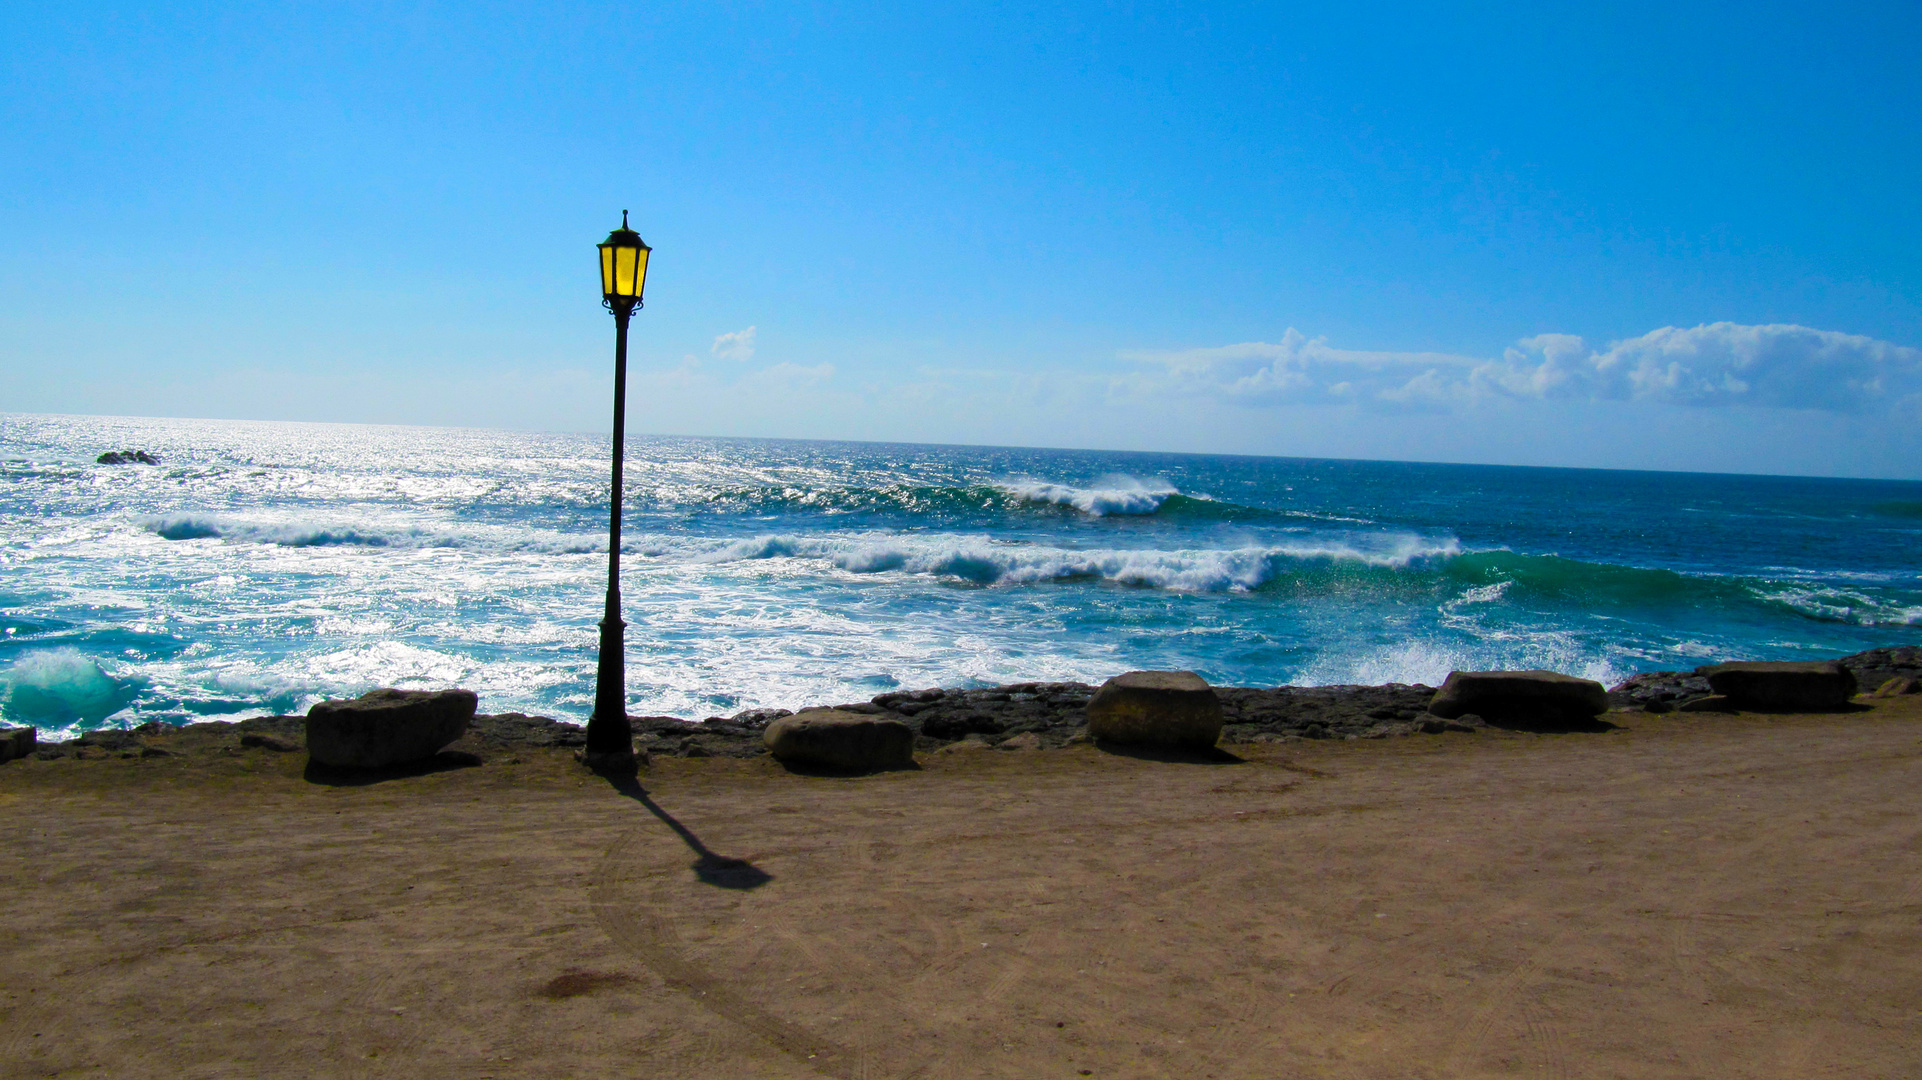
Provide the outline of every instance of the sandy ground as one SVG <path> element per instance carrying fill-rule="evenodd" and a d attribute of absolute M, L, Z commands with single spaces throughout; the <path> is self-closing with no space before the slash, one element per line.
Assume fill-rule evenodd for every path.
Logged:
<path fill-rule="evenodd" d="M 1626 728 L 1601 735 L 1470 734 L 1248 748 L 1241 763 L 1156 762 L 1081 749 L 935 754 L 922 771 L 853 779 L 789 776 L 768 760 L 666 762 L 625 792 L 545 753 L 351 787 L 306 782 L 297 754 L 11 763 L 0 767 L 0 1074 L 9 1077 L 1261 1077 L 1922 1077 L 1922 697 L 1833 717 L 1621 717 Z"/>

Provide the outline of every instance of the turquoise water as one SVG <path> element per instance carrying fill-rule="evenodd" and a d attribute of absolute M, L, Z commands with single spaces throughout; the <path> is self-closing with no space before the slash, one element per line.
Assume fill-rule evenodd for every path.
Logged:
<path fill-rule="evenodd" d="M 631 711 L 691 717 L 861 699 L 891 688 L 1101 678 L 1129 668 L 1190 668 L 1221 684 L 1437 682 L 1452 668 L 1546 667 L 1601 679 L 1728 658 L 1815 658 L 1922 640 L 1922 484 L 1030 449 L 647 437 L 630 439 L 624 559 Z M 7 415 L 0 432 L 0 714 L 55 734 L 105 726 L 290 712 L 377 686 L 474 688 L 487 711 L 530 711 L 580 720 L 589 711 L 604 573 L 607 451 L 604 437 L 454 429 Z M 130 447 L 153 452 L 159 466 L 96 466 L 99 452 Z"/>

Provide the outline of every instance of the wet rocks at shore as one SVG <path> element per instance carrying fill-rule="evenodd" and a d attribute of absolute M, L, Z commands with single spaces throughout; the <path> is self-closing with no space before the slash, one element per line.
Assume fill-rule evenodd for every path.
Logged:
<path fill-rule="evenodd" d="M 1902 646 L 1872 649 L 1843 658 L 1837 662 L 1854 673 L 1859 690 L 1874 691 L 1885 685 L 1890 679 L 1899 678 L 1922 679 L 1922 646 Z"/>
<path fill-rule="evenodd" d="M 1710 683 L 1714 668 L 1734 665 L 1710 665 L 1690 671 L 1664 671 L 1636 674 L 1608 691 L 1609 708 L 1664 713 L 1674 711 L 1726 711 L 1744 707 L 1736 698 L 1718 692 Z M 1902 646 L 1867 650 L 1832 662 L 1854 678 L 1853 692 L 1876 691 L 1893 679 L 1922 679 L 1922 647 Z M 1832 694 L 1826 707 L 1836 707 L 1836 697 Z M 1839 686 L 1842 682 L 1838 674 L 1835 678 Z"/>
<path fill-rule="evenodd" d="M 68 741 L 41 742 L 31 756 L 39 760 L 162 757 L 177 753 L 239 753 L 249 736 L 266 736 L 297 749 L 304 741 L 305 716 L 262 716 L 239 721 L 210 721 L 177 726 L 153 721 L 130 729 L 107 729 L 88 732 Z"/>
<path fill-rule="evenodd" d="M 955 744 L 1012 749 L 1051 749 L 1087 741 L 1087 706 L 1096 688 L 1082 682 L 1015 684 L 985 688 L 920 690 L 884 693 L 869 701 L 831 706 L 838 711 L 899 719 L 913 732 L 916 753 L 930 753 Z M 1475 729 L 1481 722 L 1472 715 L 1446 721 L 1425 712 L 1433 686 L 1391 684 L 1384 686 L 1340 686 L 1264 688 L 1214 687 L 1225 720 L 1219 740 L 1223 745 L 1322 739 L 1371 738 Z M 41 743 L 34 756 L 41 759 L 157 756 L 167 753 L 299 749 L 306 743 L 305 716 L 261 716 L 237 722 L 212 721 L 180 726 L 152 722 L 136 728 L 94 731 L 61 743 Z M 756 709 L 696 722 L 668 716 L 629 716 L 636 747 L 655 757 L 756 757 L 766 753 L 763 733 L 770 723 L 793 713 L 785 709 Z M 577 749 L 585 745 L 584 726 L 535 714 L 475 714 L 458 747 L 487 754 L 525 749 Z"/>
<path fill-rule="evenodd" d="M 981 688 L 892 691 L 867 701 L 827 706 L 840 711 L 897 718 L 913 731 L 915 753 L 926 754 L 948 748 L 1050 749 L 1087 741 L 1087 707 L 1096 687 L 1077 682 L 1033 682 Z M 1428 711 L 1437 689 L 1421 684 L 1256 687 L 1214 687 L 1223 715 L 1220 745 L 1323 739 L 1368 739 L 1479 730 L 1485 718 L 1472 712 L 1445 719 Z M 304 716 L 261 716 L 238 722 L 210 721 L 179 727 L 153 722 L 134 729 L 94 731 L 65 742 L 40 742 L 30 755 L 38 759 L 159 756 L 177 752 L 267 752 L 304 745 Z M 787 709 L 755 709 L 696 722 L 668 716 L 629 716 L 636 747 L 655 757 L 756 757 L 767 753 L 763 733 L 770 722 L 793 714 Z M 582 725 L 524 713 L 476 714 L 457 747 L 486 754 L 550 748 L 577 749 L 586 744 Z M 1637 674 L 1607 692 L 1609 709 L 1655 713 L 1709 711 L 1730 708 L 1701 673 L 1674 671 Z M 1865 651 L 1837 662 L 1853 673 L 1859 688 L 1873 691 L 1894 679 L 1922 680 L 1922 647 L 1895 647 Z M 273 745 L 263 739 L 241 740 L 251 734 L 273 737 Z"/>
<path fill-rule="evenodd" d="M 1613 709 L 1644 711 L 1657 714 L 1672 712 L 1689 701 L 1710 696 L 1713 692 L 1707 679 L 1692 672 L 1662 671 L 1638 674 L 1611 688 L 1607 695 L 1609 707 Z"/>

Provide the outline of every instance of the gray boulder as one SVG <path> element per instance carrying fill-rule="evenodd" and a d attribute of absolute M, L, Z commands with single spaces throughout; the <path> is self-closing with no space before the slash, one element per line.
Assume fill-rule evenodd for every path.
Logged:
<path fill-rule="evenodd" d="M 1215 747 L 1224 723 L 1223 707 L 1213 688 L 1197 674 L 1187 671 L 1135 671 L 1112 677 L 1094 692 L 1087 705 L 1088 733 L 1093 739 L 1124 745 L 1201 750 Z"/>
<path fill-rule="evenodd" d="M 1429 704 L 1429 713 L 1450 720 L 1472 712 L 1497 723 L 1551 725 L 1591 721 L 1608 708 L 1607 692 L 1599 682 L 1544 670 L 1513 671 L 1451 672 Z"/>
<path fill-rule="evenodd" d="M 352 700 L 320 702 L 311 708 L 306 718 L 306 744 L 312 760 L 324 765 L 347 768 L 378 768 L 429 759 L 464 733 L 475 715 L 478 695 L 471 691 L 458 689 L 435 692 L 379 689 Z"/>
<path fill-rule="evenodd" d="M 913 729 L 900 720 L 884 716 L 833 709 L 810 709 L 772 720 L 763 733 L 763 743 L 774 756 L 786 764 L 854 772 L 863 772 L 914 767 L 913 751 L 915 736 Z"/>
<path fill-rule="evenodd" d="M 37 730 L 31 726 L 22 728 L 0 729 L 0 762 L 25 757 L 35 752 L 37 745 Z"/>
<path fill-rule="evenodd" d="M 1813 662 L 1739 662 L 1705 666 L 1697 669 L 1697 674 L 1705 677 L 1716 694 L 1725 697 L 1737 708 L 1755 710 L 1809 711 L 1833 711 L 1845 708 L 1857 690 L 1856 676 L 1849 668 L 1836 661 Z"/>

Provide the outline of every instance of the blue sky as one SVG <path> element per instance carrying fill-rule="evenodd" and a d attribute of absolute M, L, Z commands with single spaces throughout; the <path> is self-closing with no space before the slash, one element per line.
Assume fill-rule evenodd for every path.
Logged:
<path fill-rule="evenodd" d="M 1922 8 L 1915 4 L 1661 5 L 873 5 L 295 4 L 134 6 L 14 1 L 0 19 L 0 410 L 605 429 L 611 322 L 599 308 L 592 247 L 627 209 L 657 255 L 634 341 L 630 427 L 645 431 L 1922 477 L 1922 79 Z"/>

